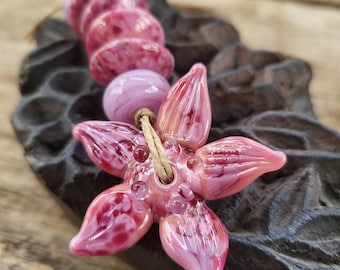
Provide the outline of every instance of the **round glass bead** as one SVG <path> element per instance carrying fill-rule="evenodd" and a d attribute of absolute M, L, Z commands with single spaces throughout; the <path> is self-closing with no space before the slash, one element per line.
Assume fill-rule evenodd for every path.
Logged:
<path fill-rule="evenodd" d="M 148 70 L 137 69 L 122 74 L 113 79 L 106 89 L 103 98 L 103 106 L 106 116 L 113 121 L 119 121 L 134 124 L 134 116 L 137 110 L 141 108 L 147 108 L 157 114 L 162 100 L 167 93 L 170 87 L 169 83 L 164 77 L 154 71 Z"/>
<path fill-rule="evenodd" d="M 137 162 L 141 163 L 145 162 L 147 160 L 149 156 L 149 149 L 144 145 L 139 145 L 134 149 L 133 156 L 134 158 Z"/>
<path fill-rule="evenodd" d="M 187 207 L 187 202 L 183 197 L 177 196 L 172 198 L 171 198 L 169 202 L 168 207 L 170 211 L 171 212 L 175 214 L 183 214 L 185 211 Z"/>
<path fill-rule="evenodd" d="M 136 198 L 140 199 L 144 199 L 148 194 L 149 190 L 147 186 L 144 182 L 140 181 L 137 181 L 133 183 L 131 187 L 131 191 L 136 197 Z"/>

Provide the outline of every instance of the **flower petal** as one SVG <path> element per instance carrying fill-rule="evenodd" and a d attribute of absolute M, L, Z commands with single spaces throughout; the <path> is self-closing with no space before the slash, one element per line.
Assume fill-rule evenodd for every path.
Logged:
<path fill-rule="evenodd" d="M 201 178 L 201 183 L 191 183 L 193 190 L 208 199 L 218 199 L 238 192 L 250 184 L 261 175 L 265 173 L 277 170 L 284 166 L 286 159 L 286 155 L 280 151 L 275 151 L 251 139 L 243 137 L 227 137 L 204 146 L 196 151 L 195 156 L 188 162 L 188 166 Z"/>
<path fill-rule="evenodd" d="M 212 116 L 211 111 L 210 100 L 208 91 L 206 69 L 203 64 L 195 64 L 186 75 L 183 76 L 171 89 L 161 105 L 157 119 L 156 126 L 157 130 L 161 133 L 161 137 L 163 140 L 172 139 L 176 140 L 179 144 L 195 150 L 201 146 L 206 142 L 210 129 Z"/>
<path fill-rule="evenodd" d="M 127 184 L 121 184 L 109 189 L 108 189 L 96 197 L 94 201 L 89 206 L 79 233 L 74 237 L 70 243 L 70 250 L 72 254 L 82 256 L 115 254 L 123 251 L 127 249 L 137 242 L 149 229 L 153 221 L 151 210 L 145 202 L 136 199 L 131 193 Z"/>
<path fill-rule="evenodd" d="M 195 206 L 191 206 L 183 215 L 171 214 L 160 221 L 160 236 L 163 247 L 169 256 L 180 265 L 184 268 L 190 270 L 223 270 L 226 259 L 229 245 L 227 232 L 224 226 L 216 215 L 202 202 L 197 202 Z"/>
<path fill-rule="evenodd" d="M 76 125 L 73 129 L 73 136 L 78 140 L 82 142 L 88 155 L 95 164 L 106 172 L 119 177 L 123 177 L 128 162 L 133 155 L 133 151 L 136 146 L 141 144 L 146 145 L 145 140 L 138 129 L 131 125 L 126 123 L 109 121 L 87 121 Z"/>

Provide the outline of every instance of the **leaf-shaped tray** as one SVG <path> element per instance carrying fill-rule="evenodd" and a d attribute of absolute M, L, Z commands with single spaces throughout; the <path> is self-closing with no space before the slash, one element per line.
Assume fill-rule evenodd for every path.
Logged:
<path fill-rule="evenodd" d="M 265 175 L 244 191 L 228 198 L 210 203 L 230 232 L 230 251 L 226 269 L 337 269 L 340 264 L 340 134 L 322 125 L 315 119 L 309 95 L 308 84 L 311 77 L 310 67 L 306 62 L 274 52 L 251 50 L 240 42 L 238 33 L 231 24 L 206 15 L 173 10 L 163 1 L 150 0 L 149 4 L 153 12 L 160 20 L 165 28 L 168 46 L 176 57 L 176 69 L 172 80 L 185 73 L 194 62 L 202 62 L 208 66 L 209 86 L 213 112 L 213 125 L 210 135 L 210 140 L 231 135 L 242 135 L 251 137 L 269 146 L 283 150 L 289 157 L 285 167 L 278 172 Z M 75 123 L 92 119 L 105 119 L 101 104 L 102 90 L 91 78 L 87 68 L 87 59 L 81 43 L 63 21 L 49 19 L 40 26 L 36 33 L 38 48 L 24 60 L 20 74 L 22 99 L 12 116 L 12 123 L 17 135 L 25 150 L 25 155 L 32 169 L 54 194 L 80 216 L 84 215 L 87 206 L 99 192 L 122 181 L 99 170 L 88 158 L 81 145 L 71 138 L 71 129 Z M 123 254 L 140 269 L 180 269 L 162 252 L 156 224 L 139 244 Z"/>

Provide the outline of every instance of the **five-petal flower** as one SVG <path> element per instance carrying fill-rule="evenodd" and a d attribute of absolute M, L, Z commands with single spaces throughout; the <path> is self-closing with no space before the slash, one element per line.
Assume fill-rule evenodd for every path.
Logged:
<path fill-rule="evenodd" d="M 228 137 L 205 145 L 211 125 L 211 112 L 205 66 L 197 64 L 172 87 L 161 105 L 155 125 L 174 175 L 173 180 L 170 184 L 163 184 L 156 174 L 146 141 L 141 130 L 127 123 L 108 121 L 89 121 L 78 124 L 73 131 L 74 137 L 82 142 L 88 154 L 95 164 L 107 172 L 124 179 L 124 183 L 105 190 L 91 203 L 86 214 L 80 231 L 70 243 L 71 253 L 78 255 L 101 255 L 118 253 L 125 250 L 137 242 L 148 230 L 153 222 L 159 222 L 161 242 L 168 255 L 185 269 L 195 270 L 201 269 L 210 270 L 223 269 L 228 251 L 228 235 L 226 229 L 215 213 L 206 206 L 204 199 L 212 200 L 228 196 L 240 191 L 264 173 L 279 169 L 285 164 L 286 158 L 283 152 L 272 150 L 263 145 L 245 137 Z"/>

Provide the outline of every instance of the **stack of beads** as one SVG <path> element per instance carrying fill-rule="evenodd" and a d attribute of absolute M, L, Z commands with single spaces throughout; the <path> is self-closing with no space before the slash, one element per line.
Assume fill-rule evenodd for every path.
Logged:
<path fill-rule="evenodd" d="M 149 13 L 147 3 L 143 0 L 70 0 L 65 3 L 66 18 L 73 29 L 84 42 L 89 56 L 89 68 L 94 79 L 101 85 L 108 85 L 103 98 L 103 105 L 105 113 L 110 120 L 134 123 L 134 113 L 141 107 L 148 107 L 153 113 L 157 114 L 161 102 L 170 87 L 166 79 L 171 76 L 174 66 L 174 60 L 172 54 L 164 47 L 165 39 L 163 29 L 155 17 Z"/>
<path fill-rule="evenodd" d="M 112 174 L 124 178 L 124 182 L 101 193 L 90 205 L 79 233 L 71 240 L 70 251 L 77 255 L 101 255 L 118 253 L 128 248 L 139 240 L 148 230 L 153 222 L 160 222 L 160 239 L 167 254 L 185 269 L 196 270 L 223 270 L 229 248 L 227 231 L 217 216 L 206 205 L 203 199 L 219 199 L 237 192 L 248 185 L 263 173 L 279 169 L 284 165 L 286 158 L 284 154 L 270 149 L 249 139 L 240 137 L 230 137 L 205 145 L 211 125 L 211 112 L 205 67 L 201 64 L 197 64 L 170 89 L 167 79 L 171 76 L 174 65 L 173 57 L 164 46 L 164 35 L 162 27 L 148 11 L 144 0 L 68 0 L 66 4 L 66 16 L 73 29 L 85 43 L 89 58 L 89 66 L 92 76 L 99 84 L 108 85 L 103 96 L 103 108 L 110 121 L 90 121 L 78 124 L 73 130 L 74 137 L 82 142 L 91 159 L 100 167 Z M 141 126 L 142 131 L 132 125 Z"/>

